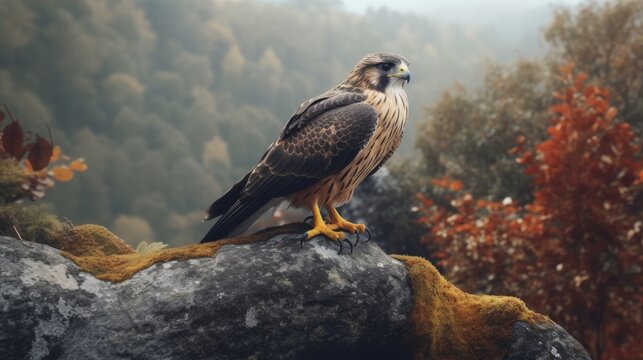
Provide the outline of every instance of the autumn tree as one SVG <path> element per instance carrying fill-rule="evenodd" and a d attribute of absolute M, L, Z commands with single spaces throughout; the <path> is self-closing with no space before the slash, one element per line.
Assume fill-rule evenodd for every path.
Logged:
<path fill-rule="evenodd" d="M 490 65 L 486 69 L 482 86 L 477 90 L 469 90 L 459 85 L 444 93 L 438 101 L 427 110 L 416 144 L 423 159 L 423 167 L 418 169 L 428 177 L 448 177 L 467 180 L 464 186 L 476 196 L 497 200 L 510 195 L 513 199 L 528 200 L 531 195 L 529 183 L 508 153 L 516 136 L 525 135 L 528 142 L 534 143 L 544 138 L 546 113 L 551 102 L 550 94 L 560 86 L 553 75 L 560 65 L 571 61 L 588 74 L 588 81 L 602 84 L 610 90 L 613 104 L 620 109 L 620 119 L 631 124 L 640 135 L 643 130 L 643 51 L 643 2 L 636 0 L 618 0 L 602 3 L 590 2 L 581 6 L 577 12 L 565 7 L 558 8 L 544 35 L 551 48 L 545 59 L 524 60 L 508 66 Z"/>
<path fill-rule="evenodd" d="M 446 176 L 457 179 L 476 179 L 464 185 L 477 196 L 488 196 L 494 198 L 507 195 L 522 199 L 529 196 L 530 191 L 527 179 L 520 171 L 513 158 L 507 154 L 507 150 L 512 147 L 513 140 L 519 135 L 528 135 L 531 141 L 537 141 L 544 135 L 546 110 L 550 103 L 550 81 L 545 67 L 537 62 L 531 61 L 521 61 L 511 66 L 505 67 L 491 65 L 487 68 L 482 89 L 473 93 L 458 85 L 453 91 L 446 91 L 430 109 L 420 131 L 416 144 L 422 156 L 422 168 L 418 170 L 428 177 L 439 177 Z"/>
<path fill-rule="evenodd" d="M 581 5 L 577 11 L 562 7 L 556 10 L 553 20 L 545 32 L 545 38 L 553 47 L 550 62 L 556 67 L 561 60 L 575 62 L 579 68 L 587 72 L 591 81 L 595 81 L 604 85 L 610 90 L 612 103 L 619 108 L 621 119 L 631 123 L 640 134 L 643 129 L 643 70 L 643 3 L 639 0 L 616 0 L 598 3 L 594 1 Z"/>
<path fill-rule="evenodd" d="M 641 150 L 630 125 L 621 119 L 615 107 L 610 107 L 608 89 L 586 84 L 586 73 L 573 74 L 572 66 L 563 68 L 562 80 L 567 87 L 555 94 L 556 104 L 549 108 L 553 118 L 547 130 L 547 138 L 531 149 L 524 137 L 519 137 L 518 146 L 511 150 L 534 185 L 533 201 L 524 206 L 509 197 L 501 201 L 476 200 L 470 193 L 457 191 L 462 187 L 458 181 L 445 178 L 433 181 L 437 187 L 445 189 L 452 208 L 446 209 L 425 196 L 420 194 L 422 221 L 430 231 L 423 240 L 428 244 L 441 247 L 433 255 L 440 260 L 448 278 L 469 291 L 518 295 L 535 309 L 549 315 L 567 329 L 589 349 L 595 359 L 613 359 L 632 358 L 643 350 L 636 335 L 641 327 L 643 310 L 639 298 L 643 279 L 640 266 L 643 261 L 643 223 L 632 204 L 636 196 L 642 192 L 643 164 L 640 160 Z"/>

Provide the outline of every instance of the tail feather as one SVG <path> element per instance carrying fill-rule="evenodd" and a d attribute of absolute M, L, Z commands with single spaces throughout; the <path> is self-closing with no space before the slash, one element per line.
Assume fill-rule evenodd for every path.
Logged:
<path fill-rule="evenodd" d="M 239 199 L 242 191 L 246 184 L 249 177 L 250 173 L 248 173 L 239 181 L 234 185 L 222 196 L 210 205 L 206 211 L 206 214 L 204 220 L 209 220 L 222 215 L 226 213 Z"/>
<path fill-rule="evenodd" d="M 270 207 L 266 205 L 272 205 L 270 199 L 253 199 L 248 201 L 236 201 L 217 221 L 201 241 L 201 243 L 214 241 L 241 233 L 254 224 L 258 218 Z"/>

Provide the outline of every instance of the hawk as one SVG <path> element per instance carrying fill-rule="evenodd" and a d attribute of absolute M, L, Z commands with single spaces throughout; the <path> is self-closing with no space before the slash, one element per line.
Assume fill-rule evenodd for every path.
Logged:
<path fill-rule="evenodd" d="M 366 231 L 365 225 L 350 222 L 341 217 L 336 208 L 350 201 L 356 186 L 378 170 L 392 155 L 400 143 L 409 111 L 404 85 L 410 81 L 409 62 L 402 56 L 390 53 L 373 53 L 361 59 L 342 83 L 322 94 L 305 101 L 292 116 L 277 138 L 263 155 L 257 165 L 206 210 L 205 220 L 220 217 L 201 242 L 208 242 L 240 234 L 253 224 L 263 213 L 285 201 L 298 208 L 308 208 L 312 210 L 313 228 L 305 234 L 306 240 L 321 234 L 332 240 L 343 240 L 346 232 L 353 233 Z M 329 222 L 325 222 L 320 212 L 322 206 L 328 210 Z"/>

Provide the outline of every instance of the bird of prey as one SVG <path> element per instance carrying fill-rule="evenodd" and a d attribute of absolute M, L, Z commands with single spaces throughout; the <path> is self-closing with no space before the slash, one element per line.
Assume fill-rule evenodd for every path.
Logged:
<path fill-rule="evenodd" d="M 408 115 L 408 99 L 403 87 L 410 80 L 409 63 L 403 56 L 390 53 L 373 53 L 361 59 L 342 83 L 322 94 L 302 103 L 276 139 L 269 147 L 260 160 L 247 174 L 206 210 L 205 220 L 220 217 L 201 242 L 208 242 L 240 234 L 253 224 L 263 213 L 285 201 L 298 208 L 308 208 L 312 210 L 313 228 L 305 233 L 305 240 L 322 234 L 332 240 L 341 240 L 345 238 L 344 232 L 353 233 L 367 231 L 365 225 L 352 223 L 342 218 L 335 208 L 350 201 L 356 186 L 378 170 L 392 155 L 400 143 Z M 321 205 L 328 209 L 329 221 L 325 222 L 320 212 Z"/>

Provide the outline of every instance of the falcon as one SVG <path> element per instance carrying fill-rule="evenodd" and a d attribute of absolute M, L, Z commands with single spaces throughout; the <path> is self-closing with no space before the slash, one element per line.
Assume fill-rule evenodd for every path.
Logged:
<path fill-rule="evenodd" d="M 408 100 L 403 86 L 410 81 L 409 62 L 402 56 L 390 53 L 373 53 L 361 59 L 342 83 L 322 94 L 305 101 L 292 116 L 275 141 L 271 144 L 258 163 L 240 180 L 206 210 L 205 220 L 220 217 L 201 242 L 208 242 L 241 234 L 254 223 L 261 215 L 286 200 L 295 208 L 309 208 L 312 212 L 313 228 L 305 233 L 305 240 L 322 234 L 332 240 L 343 240 L 346 233 L 362 233 L 367 230 L 365 225 L 346 221 L 335 208 L 350 201 L 357 186 L 374 173 L 390 158 L 400 143 L 408 115 Z M 328 222 L 321 216 L 320 207 L 325 207 L 328 212 Z"/>

